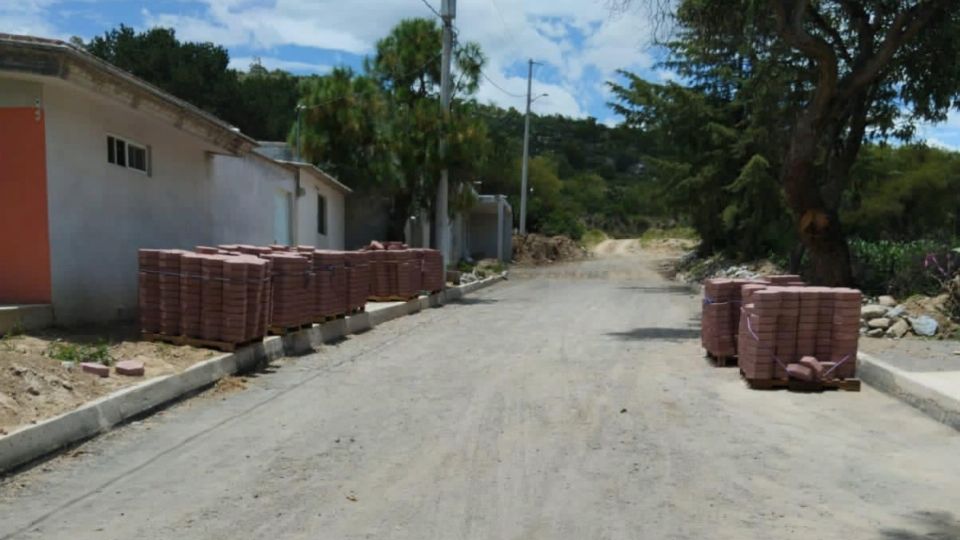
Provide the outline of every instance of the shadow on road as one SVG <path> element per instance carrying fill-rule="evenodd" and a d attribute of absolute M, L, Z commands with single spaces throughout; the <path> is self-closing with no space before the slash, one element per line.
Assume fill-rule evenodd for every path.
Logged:
<path fill-rule="evenodd" d="M 885 529 L 881 531 L 882 538 L 888 540 L 905 540 L 956 539 L 960 538 L 960 524 L 949 511 L 921 511 L 912 515 L 911 519 L 917 522 L 917 530 L 895 529 Z"/>
<path fill-rule="evenodd" d="M 690 286 L 678 285 L 666 285 L 664 286 L 626 286 L 618 288 L 621 290 L 630 290 L 648 293 L 663 293 L 668 294 L 691 295 L 696 294 L 696 290 Z"/>
<path fill-rule="evenodd" d="M 499 302 L 499 300 L 492 299 L 488 298 L 466 297 L 462 297 L 462 298 L 452 301 L 459 304 L 471 305 L 494 304 Z"/>
<path fill-rule="evenodd" d="M 638 328 L 628 331 L 607 333 L 606 335 L 623 340 L 655 340 L 678 341 L 690 339 L 699 338 L 701 331 L 697 328 L 677 328 L 655 327 L 648 327 L 644 328 Z"/>

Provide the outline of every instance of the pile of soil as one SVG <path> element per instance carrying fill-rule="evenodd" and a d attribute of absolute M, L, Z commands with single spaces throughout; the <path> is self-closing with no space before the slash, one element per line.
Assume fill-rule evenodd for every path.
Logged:
<path fill-rule="evenodd" d="M 513 262 L 521 265 L 542 265 L 554 263 L 580 260 L 588 257 L 587 250 L 570 238 L 562 235 L 550 237 L 538 234 L 529 234 L 525 235 L 513 235 Z"/>
<path fill-rule="evenodd" d="M 149 378 L 178 372 L 219 353 L 204 349 L 140 341 L 134 337 L 121 341 L 115 341 L 108 348 L 112 363 L 123 360 L 138 360 L 145 364 L 145 377 L 129 377 L 118 375 L 112 371 L 110 377 L 103 378 L 81 371 L 79 365 L 54 359 L 48 356 L 52 343 L 92 343 L 104 338 L 103 334 L 94 340 L 90 335 L 50 331 L 34 335 L 7 336 L 0 340 L 0 437 L 22 426 L 31 424 L 72 410 L 87 402 L 108 394 L 126 386 L 137 384 Z"/>

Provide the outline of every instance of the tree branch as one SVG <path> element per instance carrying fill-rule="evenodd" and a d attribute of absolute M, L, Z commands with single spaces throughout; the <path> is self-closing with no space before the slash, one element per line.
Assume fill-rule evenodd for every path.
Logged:
<path fill-rule="evenodd" d="M 865 86 L 872 83 L 891 59 L 901 45 L 914 37 L 932 18 L 935 13 L 945 6 L 948 0 L 933 0 L 925 1 L 921 0 L 910 8 L 897 14 L 887 31 L 878 51 L 859 68 L 847 75 L 841 83 L 840 98 L 847 98 L 853 95 Z"/>
<path fill-rule="evenodd" d="M 808 5 L 807 9 L 814 23 L 829 37 L 834 48 L 849 65 L 853 65 L 853 59 L 850 55 L 844 42 L 837 30 L 830 25 L 819 11 L 812 5 Z"/>
<path fill-rule="evenodd" d="M 808 110 L 818 123 L 822 118 L 835 94 L 838 76 L 837 58 L 835 52 L 828 43 L 818 37 L 812 36 L 803 28 L 804 15 L 807 11 L 809 0 L 779 0 L 774 3 L 774 15 L 777 22 L 778 33 L 786 43 L 808 56 L 816 62 L 818 69 L 818 79 L 812 100 Z"/>

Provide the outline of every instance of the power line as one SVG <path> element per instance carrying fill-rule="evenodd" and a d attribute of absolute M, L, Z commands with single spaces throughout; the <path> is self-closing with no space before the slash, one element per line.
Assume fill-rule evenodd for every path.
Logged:
<path fill-rule="evenodd" d="M 442 17 L 440 13 L 426 0 L 421 0 L 424 5 L 437 17 L 442 19 Z"/>
<path fill-rule="evenodd" d="M 505 33 L 509 40 L 515 45 L 517 44 L 513 35 L 506 23 L 503 14 L 495 0 L 490 0 L 498 16 L 505 31 Z"/>
<path fill-rule="evenodd" d="M 485 72 L 481 70 L 480 72 L 483 77 L 492 85 L 499 90 L 505 94 L 511 97 L 518 98 L 524 98 L 527 96 L 520 94 L 516 94 L 508 91 L 501 87 L 490 78 Z"/>

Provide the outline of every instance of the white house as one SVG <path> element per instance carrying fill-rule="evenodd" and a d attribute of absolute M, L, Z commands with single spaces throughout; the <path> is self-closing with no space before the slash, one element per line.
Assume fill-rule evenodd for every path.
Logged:
<path fill-rule="evenodd" d="M 217 118 L 69 44 L 60 41 L 0 34 L 0 304 L 50 304 L 56 321 L 63 324 L 133 318 L 137 304 L 137 249 L 142 248 L 191 248 L 197 245 L 224 243 L 311 243 L 326 247 L 343 246 L 343 200 L 349 189 L 310 166 L 272 160 L 252 152 L 258 143 Z"/>

